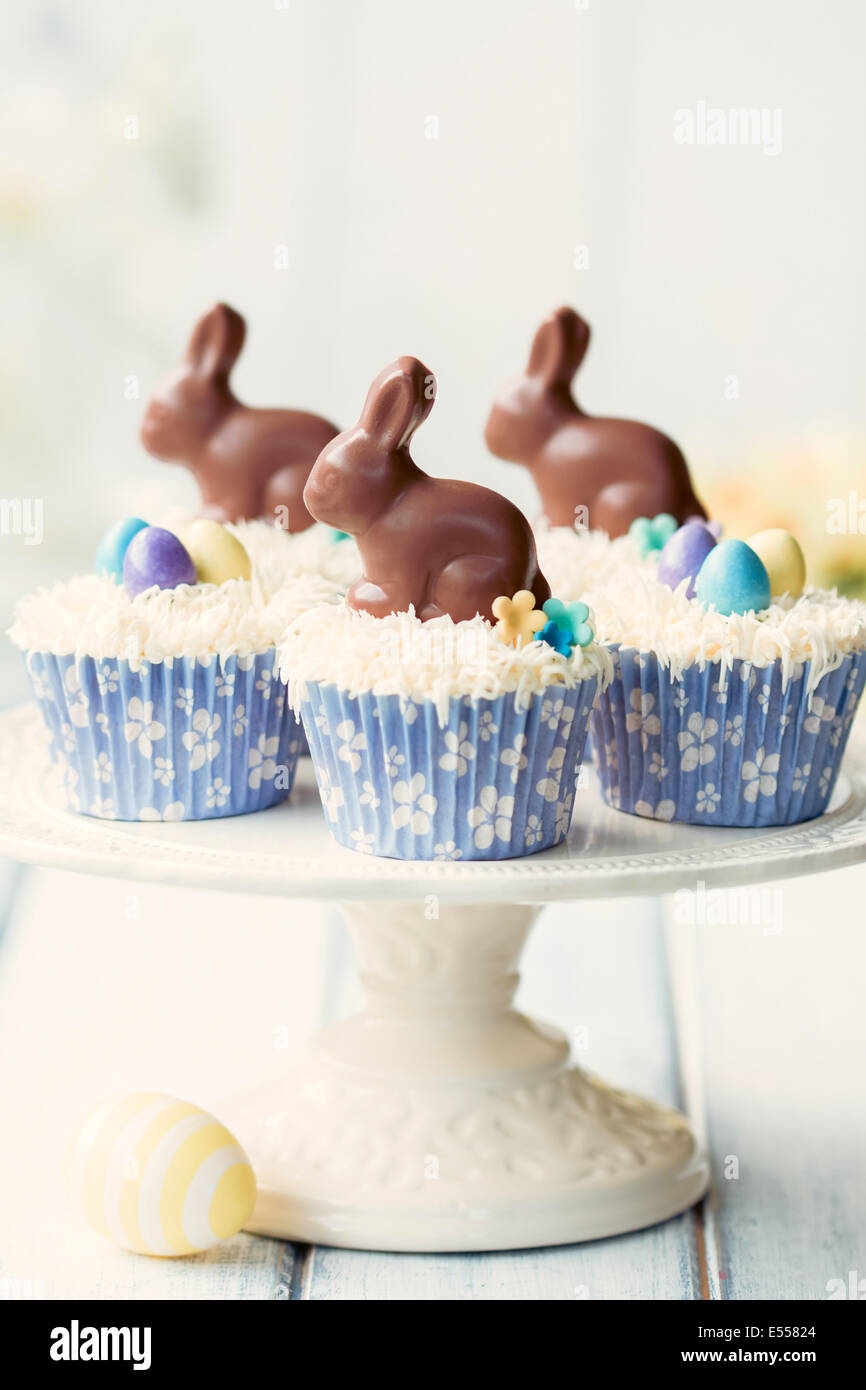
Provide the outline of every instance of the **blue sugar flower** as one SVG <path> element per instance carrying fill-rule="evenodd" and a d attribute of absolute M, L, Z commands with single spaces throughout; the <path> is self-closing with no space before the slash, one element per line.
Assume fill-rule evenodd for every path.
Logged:
<path fill-rule="evenodd" d="M 537 633 L 537 638 L 551 646 L 556 652 L 563 656 L 568 657 L 571 652 L 573 644 L 570 634 L 565 630 L 552 621 L 548 621 L 544 627 Z"/>
<path fill-rule="evenodd" d="M 589 616 L 589 610 L 586 604 L 578 601 L 566 602 L 552 597 L 542 606 L 547 619 L 566 634 L 572 646 L 577 645 L 583 647 L 589 644 L 593 638 L 593 631 L 587 620 Z"/>

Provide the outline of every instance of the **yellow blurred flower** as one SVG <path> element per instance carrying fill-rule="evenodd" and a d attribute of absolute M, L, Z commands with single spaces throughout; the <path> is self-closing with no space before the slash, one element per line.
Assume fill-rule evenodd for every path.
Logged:
<path fill-rule="evenodd" d="M 725 535 L 743 539 L 770 527 L 779 527 L 792 533 L 800 543 L 806 559 L 808 585 L 833 588 L 852 598 L 866 600 L 866 536 L 860 529 L 866 517 L 866 467 L 861 463 L 866 445 L 853 439 L 826 436 L 811 446 L 775 447 L 733 469 L 728 466 L 708 475 L 698 467 L 699 492 L 711 516 L 723 523 Z M 841 531 L 832 519 L 841 511 L 848 521 Z M 858 710 L 858 723 L 866 726 L 866 699 Z"/>
<path fill-rule="evenodd" d="M 721 521 L 726 535 L 743 539 L 772 526 L 789 531 L 799 540 L 807 562 L 807 583 L 823 587 L 834 587 L 848 596 L 866 598 L 866 535 L 850 523 L 840 535 L 830 519 L 843 508 L 846 515 L 857 515 L 849 499 L 859 499 L 862 514 L 866 520 L 866 470 L 859 461 L 859 450 L 849 441 L 826 439 L 814 447 L 767 457 L 707 475 L 698 470 L 702 497 L 712 517 Z"/>

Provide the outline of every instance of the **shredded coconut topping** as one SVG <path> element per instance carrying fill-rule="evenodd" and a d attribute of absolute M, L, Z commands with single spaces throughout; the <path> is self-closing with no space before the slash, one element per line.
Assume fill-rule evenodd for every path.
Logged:
<path fill-rule="evenodd" d="M 684 581 L 675 592 L 657 579 L 657 552 L 643 558 L 635 539 L 627 535 L 612 541 L 604 533 L 542 527 L 536 532 L 539 561 L 555 596 L 567 600 L 580 599 L 590 605 L 595 615 L 595 638 L 600 642 L 654 654 L 675 680 L 693 662 L 703 669 L 709 662 L 719 664 L 723 680 L 735 660 L 747 661 L 762 669 L 780 660 L 785 683 L 801 663 L 810 662 L 809 691 L 850 652 L 866 647 L 866 605 L 828 590 L 810 589 L 798 599 L 778 598 L 762 613 L 723 615 L 686 596 Z"/>
<path fill-rule="evenodd" d="M 351 538 L 335 539 L 331 528 L 318 523 L 295 535 L 261 519 L 234 524 L 229 524 L 227 528 L 237 537 L 247 550 L 253 566 L 260 574 L 264 582 L 274 589 L 291 577 L 307 573 L 319 574 L 337 585 L 344 593 L 361 574 L 362 566 L 356 543 Z"/>
<path fill-rule="evenodd" d="M 685 579 L 675 592 L 648 573 L 623 568 L 617 575 L 609 575 L 600 587 L 584 591 L 584 599 L 595 611 L 597 640 L 642 652 L 652 652 L 675 679 L 694 662 L 702 669 L 711 662 L 721 666 L 723 677 L 738 658 L 762 669 L 780 660 L 785 684 L 801 663 L 811 662 L 808 685 L 810 690 L 849 653 L 866 647 L 866 604 L 839 596 L 835 590 L 809 589 L 800 598 L 778 597 L 766 611 L 725 616 L 687 596 Z"/>
<path fill-rule="evenodd" d="M 568 601 L 583 599 L 586 589 L 594 588 L 625 567 L 654 577 L 658 556 L 643 558 L 637 540 L 628 534 L 610 541 L 606 533 L 598 531 L 577 531 L 568 527 L 549 527 L 543 524 L 536 525 L 535 532 L 539 565 L 550 585 L 553 596 Z"/>
<path fill-rule="evenodd" d="M 533 696 L 559 684 L 570 688 L 583 680 L 601 677 L 602 689 L 611 679 L 613 664 L 609 652 L 594 643 L 574 650 L 567 659 L 539 640 L 518 649 L 502 643 L 489 622 L 480 617 L 457 623 L 447 616 L 421 622 L 412 609 L 380 619 L 342 604 L 310 610 L 300 615 L 289 627 L 280 650 L 281 674 L 289 686 L 289 698 L 297 713 L 304 695 L 305 681 L 333 684 L 350 695 L 368 692 L 379 695 L 395 694 L 410 700 L 428 700 L 434 703 L 440 723 L 447 723 L 449 700 L 457 695 L 491 699 L 514 691 L 518 707 L 526 708 Z"/>
<path fill-rule="evenodd" d="M 289 623 L 307 608 L 339 602 L 339 588 L 318 574 L 296 575 L 291 581 L 271 590 L 255 568 L 251 580 L 233 579 L 219 585 L 182 585 L 172 589 L 150 589 L 132 599 L 114 579 L 93 574 L 77 577 L 36 592 L 20 601 L 9 636 L 19 648 L 66 655 L 125 658 L 132 666 L 179 657 L 254 655 L 274 647 Z"/>

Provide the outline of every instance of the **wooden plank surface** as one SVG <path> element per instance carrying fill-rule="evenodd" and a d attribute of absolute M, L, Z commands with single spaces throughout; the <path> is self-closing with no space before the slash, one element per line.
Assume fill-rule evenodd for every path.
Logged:
<path fill-rule="evenodd" d="M 693 929 L 672 928 L 674 955 L 697 956 L 700 982 L 699 1009 L 687 1023 L 686 1050 L 701 1053 L 716 1193 L 708 1221 L 711 1242 L 718 1250 L 717 1282 L 723 1297 L 731 1299 L 823 1299 L 866 1278 L 866 1101 L 863 1074 L 864 1038 L 863 980 L 866 976 L 866 939 L 863 904 L 866 899 L 866 866 L 770 887 L 764 903 L 754 902 L 755 922 L 730 894 L 718 920 Z"/>
<path fill-rule="evenodd" d="M 52 872 L 30 874 L 16 906 L 0 961 L 0 1054 L 17 1062 L 0 1073 L 0 1106 L 7 1140 L 0 1149 L 0 1279 L 38 1283 L 47 1297 L 270 1298 L 276 1295 L 283 1252 L 279 1242 L 241 1236 L 211 1252 L 185 1260 L 150 1260 L 116 1249 L 81 1226 L 66 1206 L 61 1173 L 66 1139 L 89 1108 L 117 1090 L 155 1089 L 217 1109 L 221 1097 L 247 1084 L 250 1076 L 273 1074 L 317 1024 L 329 928 L 317 904 L 290 905 L 204 893 L 188 893 Z"/>

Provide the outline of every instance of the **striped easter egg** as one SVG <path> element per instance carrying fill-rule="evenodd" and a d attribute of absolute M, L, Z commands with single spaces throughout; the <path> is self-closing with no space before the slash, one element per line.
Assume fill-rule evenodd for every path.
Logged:
<path fill-rule="evenodd" d="M 230 1132 L 210 1114 L 192 1104 L 155 1093 L 134 1093 L 115 1098 L 99 1106 L 84 1120 L 72 1141 L 66 1160 L 66 1182 L 70 1200 L 93 1229 L 127 1248 L 141 1253 L 163 1256 L 183 1255 L 203 1250 L 237 1233 L 251 1216 L 257 1195 L 255 1177 L 247 1156 Z"/>

